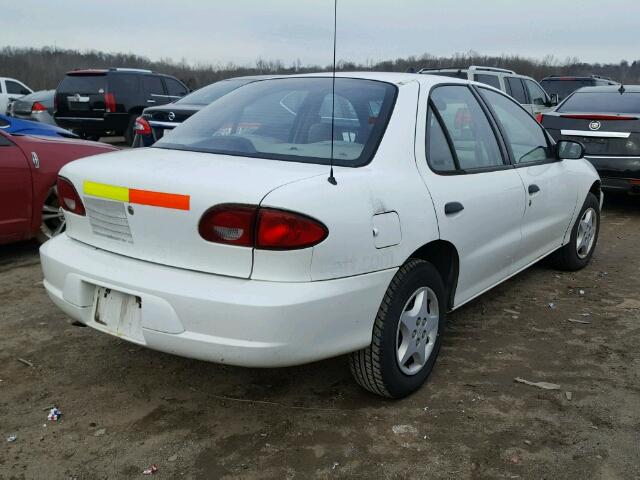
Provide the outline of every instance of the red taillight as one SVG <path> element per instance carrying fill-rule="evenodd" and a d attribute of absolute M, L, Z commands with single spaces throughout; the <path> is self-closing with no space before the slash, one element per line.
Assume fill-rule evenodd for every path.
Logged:
<path fill-rule="evenodd" d="M 112 113 L 116 112 L 116 102 L 115 97 L 113 93 L 105 93 L 104 96 L 105 108 L 107 113 Z"/>
<path fill-rule="evenodd" d="M 151 135 L 152 133 L 151 127 L 148 122 L 147 120 L 142 117 L 138 117 L 135 122 L 134 128 L 134 132 L 139 135 Z"/>
<path fill-rule="evenodd" d="M 542 124 L 543 119 L 544 115 L 542 113 L 538 113 L 535 118 L 538 123 Z"/>
<path fill-rule="evenodd" d="M 85 216 L 85 209 L 81 199 L 72 183 L 65 178 L 59 176 L 57 180 L 57 187 L 60 206 L 65 210 L 81 216 Z"/>
<path fill-rule="evenodd" d="M 310 247 L 319 243 L 327 237 L 328 232 L 325 226 L 319 222 L 306 216 L 291 212 L 265 208 L 261 208 L 258 214 L 258 223 L 255 248 L 262 249 L 280 249 L 284 250 Z"/>
<path fill-rule="evenodd" d="M 47 111 L 47 108 L 39 102 L 38 103 L 37 101 L 32 104 L 32 112 L 42 112 Z"/>
<path fill-rule="evenodd" d="M 328 230 L 322 223 L 303 215 L 292 212 L 275 209 L 243 205 L 227 204 L 213 207 L 204 214 L 199 223 L 199 233 L 205 240 L 217 243 L 274 250 L 287 250 L 311 247 L 323 241 L 328 236 Z"/>
<path fill-rule="evenodd" d="M 612 115 L 592 114 L 564 114 L 560 117 L 573 119 L 594 120 L 638 120 L 638 118 L 633 116 Z"/>
<path fill-rule="evenodd" d="M 255 221 L 258 207 L 254 206 L 234 205 L 219 205 L 208 210 L 201 219 L 199 225 L 199 232 L 202 238 L 208 241 L 240 246 L 253 246 Z"/>

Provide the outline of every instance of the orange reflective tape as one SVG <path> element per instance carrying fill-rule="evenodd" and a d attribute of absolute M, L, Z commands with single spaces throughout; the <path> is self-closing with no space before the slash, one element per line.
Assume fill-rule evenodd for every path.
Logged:
<path fill-rule="evenodd" d="M 183 210 L 190 210 L 190 196 L 186 195 L 149 191 L 145 190 L 129 189 L 129 202 L 132 203 L 153 206 Z"/>

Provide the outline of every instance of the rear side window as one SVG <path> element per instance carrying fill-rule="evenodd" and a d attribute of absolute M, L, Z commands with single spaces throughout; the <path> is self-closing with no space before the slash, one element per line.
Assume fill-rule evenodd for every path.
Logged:
<path fill-rule="evenodd" d="M 7 93 L 10 94 L 27 95 L 31 93 L 30 91 L 23 86 L 16 82 L 10 80 L 6 80 L 6 83 Z"/>
<path fill-rule="evenodd" d="M 636 114 L 640 113 L 640 93 L 632 93 L 628 92 L 621 95 L 618 91 L 598 92 L 582 92 L 578 91 L 565 101 L 557 111 L 561 112 L 584 113 L 613 113 Z"/>
<path fill-rule="evenodd" d="M 63 79 L 58 88 L 58 92 L 70 93 L 91 94 L 101 93 L 100 91 L 104 92 L 106 85 L 106 75 L 68 75 Z"/>
<path fill-rule="evenodd" d="M 480 92 L 486 102 L 490 105 L 505 133 L 514 158 L 514 162 L 518 164 L 544 161 L 552 157 L 546 136 L 538 123 L 525 110 L 510 99 L 499 93 L 481 87 Z"/>
<path fill-rule="evenodd" d="M 502 166 L 504 162 L 495 135 L 487 117 L 475 97 L 466 86 L 445 86 L 435 88 L 431 95 L 431 101 L 441 119 L 453 145 L 456 159 L 461 170 L 466 170 Z"/>
<path fill-rule="evenodd" d="M 139 75 L 123 74 L 114 74 L 109 77 L 109 91 L 114 92 L 131 93 L 139 91 Z"/>
<path fill-rule="evenodd" d="M 500 84 L 499 77 L 495 75 L 481 74 L 475 74 L 474 77 L 475 77 L 475 81 L 483 83 L 494 87 L 498 89 L 501 89 Z"/>
<path fill-rule="evenodd" d="M 145 91 L 150 95 L 163 95 L 165 94 L 163 85 L 162 81 L 160 77 L 150 76 L 144 76 L 144 80 Z"/>
<path fill-rule="evenodd" d="M 165 77 L 165 83 L 168 91 L 168 95 L 176 97 L 183 97 L 188 93 L 186 87 L 181 83 L 176 80 L 171 78 Z"/>
<path fill-rule="evenodd" d="M 439 121 L 431 108 L 429 107 L 427 119 L 426 146 L 427 161 L 431 168 L 437 172 L 451 172 L 456 170 L 455 162 L 445 134 Z"/>
<path fill-rule="evenodd" d="M 547 101 L 546 95 L 544 91 L 536 82 L 529 80 L 524 80 L 527 87 L 532 104 L 542 106 L 546 105 Z"/>
<path fill-rule="evenodd" d="M 506 80 L 507 92 L 521 104 L 527 104 L 527 99 L 523 84 L 520 78 L 514 77 L 506 77 L 505 80 Z"/>

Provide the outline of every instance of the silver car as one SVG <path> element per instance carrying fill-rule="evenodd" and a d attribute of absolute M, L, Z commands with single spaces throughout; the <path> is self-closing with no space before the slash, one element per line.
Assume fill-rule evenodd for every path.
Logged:
<path fill-rule="evenodd" d="M 38 91 L 15 100 L 8 108 L 8 115 L 22 119 L 36 121 L 52 125 L 56 125 L 53 115 L 54 101 L 55 90 Z"/>

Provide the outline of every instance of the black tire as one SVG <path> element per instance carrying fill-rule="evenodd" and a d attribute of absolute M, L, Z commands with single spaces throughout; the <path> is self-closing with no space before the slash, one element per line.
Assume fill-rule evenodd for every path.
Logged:
<path fill-rule="evenodd" d="M 551 257 L 551 261 L 554 267 L 561 270 L 570 271 L 576 271 L 581 269 L 588 265 L 592 257 L 596 247 L 600 228 L 600 206 L 597 198 L 593 193 L 588 193 L 587 197 L 578 216 L 572 229 L 569 243 L 557 250 Z M 595 217 L 595 225 L 591 230 L 594 236 L 593 241 L 588 251 L 579 253 L 578 248 L 578 239 L 580 223 L 586 212 L 591 209 Z"/>
<path fill-rule="evenodd" d="M 123 134 L 127 146 L 133 146 L 133 142 L 135 137 L 135 133 L 134 129 L 135 125 L 135 121 L 138 115 L 131 115 L 128 122 L 127 127 Z"/>
<path fill-rule="evenodd" d="M 446 305 L 445 286 L 437 270 L 432 264 L 420 259 L 411 259 L 398 270 L 385 294 L 374 323 L 371 346 L 350 355 L 350 369 L 357 383 L 370 392 L 390 398 L 402 398 L 419 389 L 424 383 L 433 369 L 440 347 L 446 321 Z M 416 291 L 422 287 L 428 287 L 437 296 L 439 319 L 435 344 L 422 369 L 411 375 L 404 373 L 399 364 L 397 352 L 398 326 L 405 307 Z"/>

